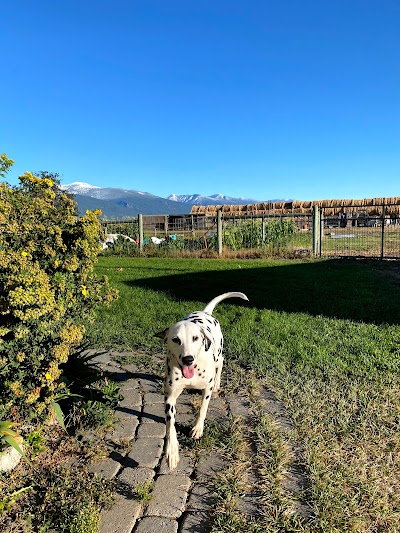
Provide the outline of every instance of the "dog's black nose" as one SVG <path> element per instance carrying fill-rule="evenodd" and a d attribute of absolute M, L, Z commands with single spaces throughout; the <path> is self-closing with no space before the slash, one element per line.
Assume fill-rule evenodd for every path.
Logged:
<path fill-rule="evenodd" d="M 186 357 L 182 357 L 182 362 L 185 366 L 189 366 L 193 364 L 194 360 L 194 357 L 192 356 L 184 356 Z"/>

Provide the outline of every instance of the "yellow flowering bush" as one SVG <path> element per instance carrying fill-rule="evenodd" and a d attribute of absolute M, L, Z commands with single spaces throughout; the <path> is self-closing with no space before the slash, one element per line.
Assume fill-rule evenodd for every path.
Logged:
<path fill-rule="evenodd" d="M 116 291 L 110 287 L 107 278 L 98 279 L 93 272 L 103 234 L 98 212 L 88 212 L 82 217 L 78 217 L 75 200 L 60 188 L 57 176 L 42 172 L 35 175 L 27 171 L 20 179 L 19 186 L 12 186 L 5 182 L 0 182 L 0 420 L 26 421 L 43 419 L 47 416 L 49 407 L 65 389 L 60 367 L 81 344 L 84 334 L 83 321 L 94 317 L 94 306 L 98 303 L 108 303 L 117 297 Z M 0 177 L 4 177 L 13 162 L 2 153 L 0 157 Z"/>

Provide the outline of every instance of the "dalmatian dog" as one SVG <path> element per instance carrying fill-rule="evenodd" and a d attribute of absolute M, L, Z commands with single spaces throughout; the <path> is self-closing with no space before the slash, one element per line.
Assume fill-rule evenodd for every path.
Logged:
<path fill-rule="evenodd" d="M 212 313 L 218 303 L 228 298 L 240 298 L 248 301 L 247 296 L 240 292 L 228 292 L 215 298 L 208 303 L 204 310 L 191 313 L 175 324 L 156 335 L 164 339 L 167 358 L 165 384 L 165 403 L 166 431 L 165 454 L 170 470 L 174 469 L 179 461 L 179 446 L 175 427 L 176 407 L 176 400 L 185 388 L 192 388 L 202 390 L 202 402 L 196 422 L 191 432 L 193 438 L 198 439 L 203 436 L 204 423 L 212 393 L 217 393 L 220 387 L 220 381 L 223 363 L 223 337 L 219 323 Z"/>

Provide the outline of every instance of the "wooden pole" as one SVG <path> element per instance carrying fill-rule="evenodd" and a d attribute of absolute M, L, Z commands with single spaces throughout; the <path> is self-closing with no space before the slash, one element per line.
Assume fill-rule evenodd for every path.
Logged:
<path fill-rule="evenodd" d="M 320 234 L 321 230 L 320 225 L 320 215 L 319 206 L 314 204 L 313 209 L 313 254 L 315 257 L 319 256 L 320 250 Z"/>
<path fill-rule="evenodd" d="M 265 242 L 266 232 L 266 221 L 264 215 L 262 217 L 262 240 L 263 244 Z"/>
<path fill-rule="evenodd" d="M 138 216 L 139 235 L 139 245 L 140 251 L 143 251 L 144 244 L 143 225 L 143 216 L 144 215 L 140 214 Z"/>
<path fill-rule="evenodd" d="M 380 257 L 382 261 L 384 257 L 384 244 L 385 234 L 384 236 L 385 228 L 385 205 L 383 205 L 382 208 L 382 222 L 381 241 L 381 255 Z"/>
<path fill-rule="evenodd" d="M 222 257 L 222 241 L 223 243 L 222 234 L 222 211 L 220 208 L 217 212 L 217 233 L 218 251 L 218 255 Z"/>

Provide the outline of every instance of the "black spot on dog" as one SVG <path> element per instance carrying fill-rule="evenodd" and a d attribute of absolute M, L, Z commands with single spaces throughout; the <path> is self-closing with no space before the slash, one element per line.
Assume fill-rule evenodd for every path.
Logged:
<path fill-rule="evenodd" d="M 210 395 L 207 395 L 205 398 L 206 400 L 210 398 Z"/>
<path fill-rule="evenodd" d="M 211 339 L 204 334 L 204 331 L 203 333 L 203 340 L 205 348 L 205 351 L 208 351 L 210 349 L 211 345 Z"/>
<path fill-rule="evenodd" d="M 169 421 L 171 420 L 171 416 L 169 415 L 168 414 L 166 418 L 168 422 Z"/>
<path fill-rule="evenodd" d="M 169 385 L 172 386 L 172 381 L 171 378 L 169 381 Z"/>
<path fill-rule="evenodd" d="M 211 378 L 209 381 L 210 384 L 212 382 L 214 378 Z"/>
<path fill-rule="evenodd" d="M 170 406 L 171 407 L 169 403 L 166 403 L 165 407 L 165 411 L 166 413 L 170 410 Z"/>
<path fill-rule="evenodd" d="M 177 377 L 176 376 L 175 381 L 178 381 L 179 379 L 179 377 Z"/>

